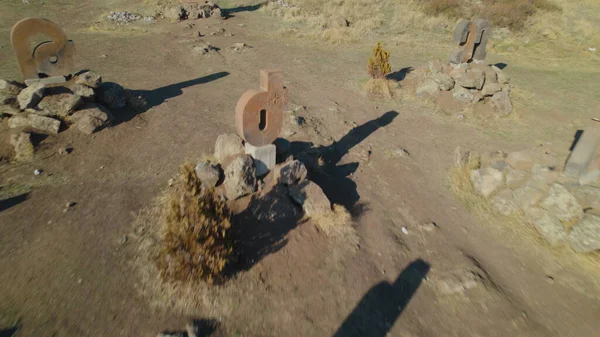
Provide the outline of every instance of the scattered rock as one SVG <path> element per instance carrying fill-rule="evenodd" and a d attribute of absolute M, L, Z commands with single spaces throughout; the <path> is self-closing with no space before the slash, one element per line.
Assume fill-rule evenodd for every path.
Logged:
<path fill-rule="evenodd" d="M 477 287 L 482 279 L 477 274 L 469 270 L 460 270 L 458 271 L 450 272 L 435 278 L 433 278 L 433 286 L 440 294 L 448 296 L 449 295 L 453 295 L 464 294 L 468 290 Z"/>
<path fill-rule="evenodd" d="M 21 162 L 31 162 L 34 157 L 34 147 L 30 139 L 30 134 L 22 132 L 17 134 L 12 134 L 10 138 L 10 144 L 14 146 L 15 156 L 15 160 Z"/>
<path fill-rule="evenodd" d="M 253 192 L 256 186 L 255 164 L 251 156 L 239 154 L 235 157 L 227 167 L 225 170 L 225 179 L 224 183 L 228 199 L 234 200 Z"/>
<path fill-rule="evenodd" d="M 221 27 L 219 28 L 215 31 L 210 33 L 211 36 L 220 36 L 225 34 L 226 30 L 223 28 Z"/>
<path fill-rule="evenodd" d="M 200 180 L 205 188 L 214 188 L 221 179 L 221 170 L 220 166 L 211 164 L 211 163 L 205 160 L 200 162 L 196 165 L 195 170 L 197 176 Z"/>
<path fill-rule="evenodd" d="M 496 111 L 505 116 L 509 115 L 513 109 L 511 101 L 507 91 L 500 91 L 493 94 L 491 101 L 491 105 L 496 109 Z"/>
<path fill-rule="evenodd" d="M 66 93 L 48 95 L 43 98 L 38 105 L 39 108 L 48 112 L 52 116 L 57 116 L 64 117 L 69 115 L 73 113 L 83 102 L 82 98 L 77 95 Z"/>
<path fill-rule="evenodd" d="M 70 88 L 73 93 L 74 94 L 83 98 L 92 99 L 94 98 L 95 93 L 93 89 L 93 88 L 87 86 L 82 84 L 75 84 Z"/>
<path fill-rule="evenodd" d="M 439 86 L 433 79 L 429 78 L 427 78 L 417 87 L 416 91 L 416 95 L 419 97 L 437 97 L 439 94 Z"/>
<path fill-rule="evenodd" d="M 531 208 L 526 211 L 526 214 L 529 221 L 546 241 L 553 247 L 558 247 L 565 241 L 567 233 L 566 233 L 565 229 L 559 219 L 554 216 L 547 211 L 539 208 Z"/>
<path fill-rule="evenodd" d="M 472 170 L 470 173 L 470 180 L 473 187 L 477 193 L 482 196 L 487 198 L 495 191 L 502 186 L 504 178 L 504 174 L 500 171 L 493 168 L 485 168 L 477 170 Z"/>
<path fill-rule="evenodd" d="M 101 85 L 102 81 L 102 77 L 96 73 L 92 71 L 87 71 L 83 73 L 76 76 L 75 83 L 87 86 L 91 88 L 97 88 Z"/>
<path fill-rule="evenodd" d="M 126 97 L 126 93 L 124 88 L 118 84 L 110 82 L 103 82 L 98 88 L 97 92 L 97 97 L 98 101 L 110 109 L 116 109 L 125 107 L 127 102 Z"/>
<path fill-rule="evenodd" d="M 235 43 L 231 45 L 230 48 L 233 52 L 240 53 L 244 50 L 249 48 L 251 47 L 244 43 Z"/>
<path fill-rule="evenodd" d="M 497 194 L 491 201 L 492 206 L 503 216 L 510 216 L 518 212 L 519 208 L 515 201 L 512 190 L 508 189 L 504 189 Z"/>
<path fill-rule="evenodd" d="M 43 97 L 45 90 L 45 85 L 41 83 L 36 83 L 24 89 L 18 94 L 17 99 L 19 106 L 22 110 L 35 107 L 40 101 Z"/>
<path fill-rule="evenodd" d="M 237 134 L 232 133 L 228 134 L 223 134 L 218 136 L 216 141 L 215 146 L 214 156 L 221 162 L 228 157 L 240 154 L 245 152 L 242 140 Z"/>
<path fill-rule="evenodd" d="M 293 160 L 277 166 L 276 171 L 278 171 L 277 175 L 278 177 L 278 182 L 285 185 L 293 185 L 301 182 L 305 180 L 308 173 L 306 168 L 299 160 Z"/>
<path fill-rule="evenodd" d="M 211 45 L 208 43 L 203 41 L 199 41 L 197 45 L 194 46 L 192 50 L 195 52 L 200 54 L 203 55 L 209 54 L 212 50 L 215 50 L 215 48 Z"/>
<path fill-rule="evenodd" d="M 39 133 L 57 135 L 59 130 L 61 122 L 52 118 L 41 116 L 34 114 L 30 114 L 26 115 L 16 115 L 8 119 L 8 124 L 9 128 L 20 128 L 31 129 Z"/>
<path fill-rule="evenodd" d="M 558 37 L 557 33 L 551 28 L 549 27 L 544 27 L 540 32 L 540 33 L 542 36 L 551 40 L 556 40 Z"/>
<path fill-rule="evenodd" d="M 439 73 L 431 75 L 428 77 L 433 80 L 438 86 L 439 91 L 448 91 L 454 88 L 455 82 L 451 76 L 443 73 Z"/>
<path fill-rule="evenodd" d="M 559 184 L 555 184 L 551 186 L 545 199 L 541 201 L 540 206 L 561 221 L 566 222 L 571 222 L 583 216 L 583 209 L 574 196 L 563 186 Z"/>
<path fill-rule="evenodd" d="M 515 189 L 519 187 L 527 180 L 528 174 L 526 171 L 519 170 L 510 168 L 507 172 L 506 177 L 506 184 L 508 188 Z"/>
<path fill-rule="evenodd" d="M 331 203 L 320 187 L 312 181 L 306 180 L 298 185 L 291 187 L 289 191 L 290 197 L 297 203 L 302 206 L 306 216 L 310 217 L 331 212 Z"/>
<path fill-rule="evenodd" d="M 569 235 L 568 240 L 569 244 L 576 252 L 583 253 L 587 253 L 600 250 L 600 216 L 588 213 L 583 216 L 581 221 L 573 227 Z"/>
<path fill-rule="evenodd" d="M 106 108 L 99 104 L 87 104 L 80 110 L 75 112 L 68 120 L 76 126 L 83 134 L 89 135 L 101 129 L 107 125 L 110 124 L 113 118 L 112 114 Z"/>
<path fill-rule="evenodd" d="M 156 19 L 153 17 L 145 17 L 139 14 L 130 12 L 111 12 L 107 17 L 108 20 L 115 23 L 119 25 L 123 25 L 128 24 L 135 22 L 151 23 L 155 23 Z"/>

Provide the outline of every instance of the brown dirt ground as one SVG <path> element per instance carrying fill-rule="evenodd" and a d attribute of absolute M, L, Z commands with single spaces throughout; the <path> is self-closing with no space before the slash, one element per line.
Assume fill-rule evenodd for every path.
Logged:
<path fill-rule="evenodd" d="M 63 26 L 78 45 L 79 67 L 97 70 L 105 79 L 141 91 L 156 104 L 150 110 L 86 138 L 73 129 L 41 141 L 34 164 L 1 164 L 0 184 L 12 194 L 28 193 L 27 198 L 0 213 L 0 329 L 18 320 L 21 328 L 15 336 L 153 336 L 164 330 L 181 330 L 189 319 L 218 319 L 224 336 L 594 336 L 600 327 L 600 279 L 594 264 L 551 250 L 517 231 L 508 231 L 472 214 L 451 193 L 444 182 L 456 148 L 484 150 L 517 149 L 536 140 L 553 141 L 558 151 L 566 147 L 573 131 L 562 127 L 565 113 L 538 106 L 526 115 L 526 105 L 517 103 L 520 115 L 507 121 L 491 120 L 464 122 L 431 111 L 406 99 L 378 101 L 365 98 L 360 87 L 371 42 L 335 46 L 271 36 L 272 18 L 260 12 L 240 12 L 226 21 L 198 20 L 194 29 L 185 28 L 186 22 L 148 27 L 104 30 L 102 24 L 90 23 L 106 12 L 112 3 L 98 5 L 90 1 L 70 8 L 67 2 L 59 2 L 56 8 L 16 5 L 0 0 L 0 10 L 8 14 L 2 18 L 0 48 L 2 78 L 17 78 L 17 71 L 6 36 L 14 20 L 29 15 L 42 15 L 61 23 L 76 18 Z M 155 226 L 149 210 L 181 163 L 211 152 L 217 135 L 233 131 L 233 107 L 243 91 L 257 86 L 260 67 L 283 67 L 292 98 L 289 107 L 306 106 L 298 112 L 308 123 L 291 140 L 326 145 L 342 139 L 354 124 L 376 126 L 355 135 L 348 153 L 318 181 L 332 200 L 347 207 L 355 215 L 353 224 L 360 239 L 358 247 L 323 236 L 310 221 L 290 224 L 262 257 L 220 287 L 191 289 L 191 298 L 168 298 L 179 294 L 157 289 L 139 247 L 146 245 Z M 557 93 L 543 83 L 544 75 L 511 59 L 509 72 L 520 86 L 550 99 Z M 476 271 L 479 285 L 458 295 L 442 295 L 436 287 L 439 279 L 465 271 Z M 203 39 L 222 49 L 208 57 L 193 54 L 190 32 L 208 33 L 221 26 L 235 36 L 207 36 Z M 392 49 L 394 69 L 425 64 L 426 59 L 443 56 L 447 49 L 433 51 L 426 57 L 405 52 L 400 45 Z M 240 54 L 230 53 L 228 45 L 241 41 L 253 47 Z M 409 159 L 390 156 L 396 148 L 410 151 Z M 420 225 L 433 221 L 440 227 L 432 232 L 423 231 Z M 582 86 L 591 87 L 593 75 L 581 73 Z M 58 147 L 71 146 L 75 151 L 65 156 L 57 154 Z M 67 200 L 78 204 L 63 213 Z M 575 99 L 587 99 L 581 91 L 572 94 Z M 223 72 L 228 75 L 214 79 L 211 75 Z M 34 169 L 43 169 L 41 176 L 33 176 Z M 361 156 L 371 149 L 369 161 Z M 344 174 L 351 167 L 357 167 L 353 174 Z M 491 54 L 492 63 L 502 58 Z"/>

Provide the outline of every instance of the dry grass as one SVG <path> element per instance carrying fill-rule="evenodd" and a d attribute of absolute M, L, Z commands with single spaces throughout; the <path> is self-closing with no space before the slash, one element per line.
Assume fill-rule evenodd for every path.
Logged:
<path fill-rule="evenodd" d="M 373 55 L 369 59 L 368 63 L 367 70 L 370 76 L 374 79 L 382 79 L 391 73 L 391 67 L 389 61 L 390 55 L 389 51 L 384 50 L 381 42 L 378 42 L 376 46 L 373 49 Z"/>
<path fill-rule="evenodd" d="M 205 190 L 201 188 L 201 182 L 196 175 L 193 165 L 187 164 L 181 167 L 181 174 L 169 194 L 164 200 L 164 208 L 162 216 L 163 226 L 161 233 L 161 247 L 155 259 L 156 264 L 162 277 L 166 280 L 188 282 L 197 282 L 204 279 L 210 284 L 220 276 L 232 251 L 227 232 L 230 227 L 230 215 L 224 202 L 211 190 Z"/>
<path fill-rule="evenodd" d="M 359 238 L 352 224 L 352 217 L 348 211 L 341 205 L 334 204 L 332 212 L 320 214 L 311 218 L 311 219 L 318 228 L 329 237 L 339 242 L 334 246 L 347 247 L 355 247 L 359 242 Z"/>
<path fill-rule="evenodd" d="M 387 98 L 385 99 L 393 98 L 395 94 L 395 90 L 397 87 L 397 82 L 383 78 L 379 78 L 375 79 L 369 79 L 365 85 L 365 90 L 370 97 L 375 98 Z"/>

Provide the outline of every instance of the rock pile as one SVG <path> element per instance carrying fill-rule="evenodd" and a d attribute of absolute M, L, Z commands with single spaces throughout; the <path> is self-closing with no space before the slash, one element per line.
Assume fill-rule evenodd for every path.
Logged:
<path fill-rule="evenodd" d="M 200 1 L 196 2 L 191 2 L 179 4 L 169 7 L 164 8 L 162 11 L 162 16 L 172 22 L 176 22 L 184 20 L 193 20 L 203 18 L 215 17 L 221 19 L 226 18 L 225 14 L 219 6 L 210 1 Z"/>
<path fill-rule="evenodd" d="M 222 196 L 231 201 L 244 197 L 253 196 L 256 203 L 256 209 L 269 208 L 263 212 L 257 212 L 267 217 L 270 221 L 274 221 L 280 216 L 284 217 L 292 213 L 299 213 L 299 209 L 289 209 L 296 207 L 301 208 L 306 216 L 313 217 L 333 213 L 331 203 L 320 187 L 315 183 L 307 179 L 308 172 L 303 162 L 294 158 L 289 152 L 289 146 L 278 146 L 279 158 L 286 158 L 278 164 L 269 173 L 262 177 L 257 177 L 255 163 L 252 157 L 244 153 L 245 151 L 243 141 L 237 134 L 223 134 L 218 137 L 215 146 L 214 157 L 217 162 L 206 160 L 197 163 L 196 174 L 202 181 L 204 187 L 215 188 Z M 275 144 L 286 144 L 284 140 Z"/>
<path fill-rule="evenodd" d="M 108 20 L 115 23 L 119 25 L 124 25 L 136 22 L 140 22 L 150 24 L 156 23 L 156 18 L 152 16 L 143 16 L 137 13 L 127 12 L 113 12 L 115 11 L 109 13 L 107 17 Z"/>
<path fill-rule="evenodd" d="M 511 90 L 510 79 L 501 69 L 494 65 L 489 66 L 473 62 L 460 64 L 444 63 L 438 60 L 429 61 L 428 67 L 419 69 L 415 72 L 418 76 L 416 87 L 416 96 L 435 100 L 441 105 L 450 100 L 462 105 L 486 104 L 491 105 L 497 113 L 503 116 L 509 115 L 512 111 L 512 104 L 509 95 Z"/>
<path fill-rule="evenodd" d="M 567 245 L 577 252 L 585 253 L 600 250 L 600 157 L 595 160 L 578 180 L 564 175 L 561 168 L 565 165 L 551 155 L 532 150 L 519 152 L 505 153 L 500 151 L 482 155 L 480 168 L 470 171 L 470 181 L 475 193 L 488 199 L 494 209 L 503 216 L 522 216 L 525 221 L 533 226 L 549 245 L 556 247 Z"/>
<path fill-rule="evenodd" d="M 76 76 L 66 83 L 56 84 L 48 84 L 36 83 L 28 87 L 20 83 L 0 80 L 0 118 L 7 119 L 7 124 L 14 134 L 11 138 L 11 143 L 15 149 L 17 160 L 27 160 L 33 158 L 33 153 L 29 135 L 32 133 L 50 135 L 57 135 L 63 125 L 75 127 L 83 133 L 89 135 L 109 125 L 113 119 L 113 115 L 109 109 L 123 108 L 127 102 L 125 89 L 116 83 L 102 83 L 101 76 L 91 71 L 87 71 Z"/>

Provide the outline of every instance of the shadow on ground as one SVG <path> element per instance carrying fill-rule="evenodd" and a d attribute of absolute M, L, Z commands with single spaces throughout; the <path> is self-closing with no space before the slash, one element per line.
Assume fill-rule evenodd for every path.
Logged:
<path fill-rule="evenodd" d="M 222 328 L 218 320 L 214 319 L 195 319 L 191 325 L 193 328 L 193 334 L 188 333 L 188 331 L 165 331 L 158 336 L 170 336 L 193 337 L 217 337 L 224 336 L 224 334 L 221 328 Z"/>
<path fill-rule="evenodd" d="M 378 337 L 385 337 L 393 326 L 404 310 L 426 276 L 430 268 L 429 264 L 420 259 L 413 262 L 406 268 L 402 271 L 393 284 L 384 281 L 379 283 L 370 289 L 364 296 L 332 337 L 361 337 L 365 336 Z"/>
<path fill-rule="evenodd" d="M 5 199 L 0 200 L 0 212 L 1 212 L 10 208 L 27 200 L 29 195 L 29 191 L 28 193 L 26 193 Z"/>
<path fill-rule="evenodd" d="M 119 124 L 130 120 L 139 114 L 141 114 L 155 107 L 160 105 L 169 99 L 182 95 L 183 93 L 182 89 L 211 82 L 220 79 L 229 75 L 229 72 L 218 72 L 213 74 L 182 82 L 177 83 L 151 90 L 128 90 L 128 94 L 129 98 L 128 107 L 121 109 L 114 114 L 117 119 L 114 124 Z"/>
<path fill-rule="evenodd" d="M 253 5 L 242 6 L 230 8 L 223 8 L 224 12 L 227 17 L 232 17 L 234 16 L 230 14 L 233 14 L 243 12 L 252 12 L 257 10 L 268 3 L 269 2 L 266 1 Z"/>
<path fill-rule="evenodd" d="M 399 70 L 400 71 L 393 72 L 386 76 L 387 79 L 394 80 L 398 82 L 403 81 L 406 77 L 407 75 L 411 73 L 414 69 L 413 67 L 406 67 Z"/>
<path fill-rule="evenodd" d="M 11 337 L 15 336 L 16 332 L 18 331 L 18 327 L 13 327 L 13 328 L 2 330 L 0 330 L 0 337 Z"/>

